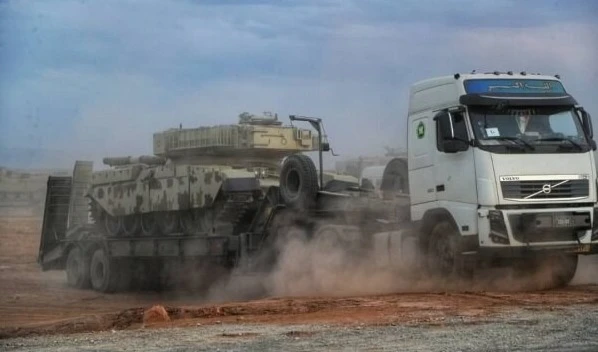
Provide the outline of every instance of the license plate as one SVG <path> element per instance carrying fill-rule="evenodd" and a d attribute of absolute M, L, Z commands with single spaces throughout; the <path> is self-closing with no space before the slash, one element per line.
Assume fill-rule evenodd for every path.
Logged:
<path fill-rule="evenodd" d="M 553 220 L 553 223 L 555 227 L 574 227 L 575 225 L 575 220 L 573 217 L 569 216 L 555 216 Z"/>
<path fill-rule="evenodd" d="M 591 248 L 590 244 L 581 244 L 583 245 L 578 245 L 578 246 L 568 251 L 568 252 L 577 253 L 582 253 L 589 252 Z"/>

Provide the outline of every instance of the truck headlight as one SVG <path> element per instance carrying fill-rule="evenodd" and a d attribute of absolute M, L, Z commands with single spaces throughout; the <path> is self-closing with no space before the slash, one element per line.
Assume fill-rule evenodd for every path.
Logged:
<path fill-rule="evenodd" d="M 490 227 L 490 238 L 494 243 L 503 244 L 509 244 L 510 242 L 506 225 L 502 211 L 498 210 L 489 210 L 488 216 Z"/>

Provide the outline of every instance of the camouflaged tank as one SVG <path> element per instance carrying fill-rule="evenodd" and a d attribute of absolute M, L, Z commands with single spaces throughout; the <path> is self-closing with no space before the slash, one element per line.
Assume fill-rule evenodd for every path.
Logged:
<path fill-rule="evenodd" d="M 242 113 L 237 124 L 171 129 L 153 135 L 153 156 L 103 158 L 103 162 L 111 168 L 93 172 L 87 197 L 91 198 L 91 216 L 108 236 L 157 236 L 178 233 L 194 234 L 228 232 L 239 233 L 247 226 L 270 187 L 279 185 L 278 178 L 282 160 L 289 155 L 317 150 L 317 134 L 312 130 L 283 125 L 276 116 L 268 115 L 260 117 Z"/>

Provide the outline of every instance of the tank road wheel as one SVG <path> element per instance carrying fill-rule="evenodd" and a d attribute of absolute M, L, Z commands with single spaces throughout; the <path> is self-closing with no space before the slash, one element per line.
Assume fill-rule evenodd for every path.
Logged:
<path fill-rule="evenodd" d="M 280 180 L 280 195 L 285 204 L 293 208 L 305 209 L 311 206 L 315 200 L 318 190 L 318 177 L 314 163 L 307 155 L 295 154 L 288 157 L 281 169 Z"/>
<path fill-rule="evenodd" d="M 157 221 L 156 217 L 156 213 L 143 213 L 140 218 L 141 228 L 143 236 L 151 237 L 157 235 L 159 230 Z"/>
<path fill-rule="evenodd" d="M 123 232 L 125 236 L 134 236 L 138 234 L 141 230 L 141 216 L 137 214 L 132 214 L 134 215 L 129 215 L 124 217 L 122 221 L 122 226 Z"/>
<path fill-rule="evenodd" d="M 214 215 L 212 210 L 204 209 L 190 209 L 181 213 L 180 218 L 181 227 L 184 232 L 188 234 L 204 233 L 208 234 L 212 232 L 214 225 Z"/>
<path fill-rule="evenodd" d="M 448 280 L 457 278 L 464 279 L 471 278 L 473 271 L 473 267 L 464 261 L 464 259 L 461 255 L 459 244 L 459 237 L 460 235 L 451 222 L 446 220 L 442 220 L 434 226 L 428 240 L 427 266 L 430 274 L 437 277 Z"/>
<path fill-rule="evenodd" d="M 85 257 L 82 251 L 79 247 L 75 247 L 69 251 L 66 263 L 66 270 L 67 282 L 68 286 L 73 288 L 84 289 L 90 286 L 89 258 Z"/>
<path fill-rule="evenodd" d="M 158 219 L 158 225 L 160 230 L 163 235 L 168 235 L 179 232 L 180 228 L 180 221 L 177 212 L 173 211 L 169 211 L 167 212 L 163 212 L 159 214 Z"/>
<path fill-rule="evenodd" d="M 92 256 L 90 266 L 90 276 L 92 288 L 97 291 L 107 293 L 116 291 L 119 283 L 119 277 L 114 260 L 109 257 L 103 248 L 96 249 Z"/>
<path fill-rule="evenodd" d="M 113 237 L 117 237 L 121 234 L 122 230 L 122 217 L 112 216 L 108 213 L 104 213 L 104 228 L 109 236 Z"/>

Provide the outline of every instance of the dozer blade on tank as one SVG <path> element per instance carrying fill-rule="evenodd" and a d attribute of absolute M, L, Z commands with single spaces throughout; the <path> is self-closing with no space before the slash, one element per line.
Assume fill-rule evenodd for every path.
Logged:
<path fill-rule="evenodd" d="M 318 150 L 318 138 L 312 130 L 283 125 L 276 115 L 258 116 L 242 113 L 237 124 L 171 129 L 153 134 L 153 155 L 134 157 L 109 157 L 102 161 L 111 168 L 93 173 L 87 196 L 91 199 L 91 214 L 96 224 L 110 237 L 157 236 L 175 234 L 210 234 L 222 231 L 233 234 L 242 232 L 254 216 L 258 206 L 267 193 L 269 187 L 279 185 L 278 176 L 282 160 L 286 157 L 298 153 Z"/>

